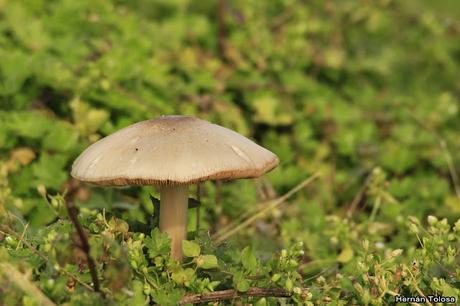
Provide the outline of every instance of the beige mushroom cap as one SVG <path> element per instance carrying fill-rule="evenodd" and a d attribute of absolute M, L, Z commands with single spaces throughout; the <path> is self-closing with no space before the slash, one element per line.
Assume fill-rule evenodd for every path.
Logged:
<path fill-rule="evenodd" d="M 207 180 L 226 180 L 257 177 L 271 170 L 278 165 L 279 161 L 276 155 L 245 137 L 231 130 L 194 117 L 182 116 L 163 116 L 156 119 L 143 121 L 124 128 L 102 139 L 88 147 L 74 162 L 71 174 L 75 179 L 101 185 L 144 185 L 165 184 L 176 185 L 191 184 Z"/>

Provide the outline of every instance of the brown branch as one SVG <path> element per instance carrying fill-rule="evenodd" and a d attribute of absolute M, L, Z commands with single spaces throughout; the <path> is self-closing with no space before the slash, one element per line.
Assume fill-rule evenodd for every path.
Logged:
<path fill-rule="evenodd" d="M 79 246 L 81 250 L 85 253 L 89 270 L 90 270 L 91 277 L 93 282 L 94 292 L 101 292 L 95 263 L 94 259 L 90 256 L 90 246 L 83 228 L 78 219 L 78 212 L 77 210 L 71 201 L 65 201 L 68 213 L 69 216 L 76 229 L 78 235 L 80 239 L 81 245 Z"/>
<path fill-rule="evenodd" d="M 204 303 L 213 302 L 244 297 L 269 297 L 290 298 L 292 295 L 292 293 L 284 289 L 278 288 L 265 288 L 251 287 L 248 291 L 244 292 L 239 292 L 233 289 L 217 291 L 209 293 L 197 294 L 190 294 L 183 297 L 179 304 L 179 305 L 192 304 Z"/>

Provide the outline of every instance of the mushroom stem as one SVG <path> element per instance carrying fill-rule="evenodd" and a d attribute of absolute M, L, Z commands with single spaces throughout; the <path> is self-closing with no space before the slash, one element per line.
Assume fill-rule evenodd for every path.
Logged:
<path fill-rule="evenodd" d="M 182 260 L 182 241 L 186 238 L 188 201 L 188 185 L 180 185 L 178 186 L 160 186 L 160 214 L 159 226 L 161 231 L 167 233 L 171 240 L 171 257 L 177 260 Z"/>

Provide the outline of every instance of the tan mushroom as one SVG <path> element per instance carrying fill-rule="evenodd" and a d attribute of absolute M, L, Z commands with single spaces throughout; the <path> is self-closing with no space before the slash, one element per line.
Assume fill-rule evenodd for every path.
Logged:
<path fill-rule="evenodd" d="M 276 155 L 245 137 L 231 130 L 194 117 L 182 116 L 163 116 L 156 119 L 143 121 L 124 128 L 102 139 L 88 147 L 74 162 L 71 174 L 76 179 L 97 185 L 158 185 L 160 192 L 160 230 L 168 234 L 172 241 L 171 257 L 180 260 L 182 256 L 181 242 L 186 238 L 186 231 L 188 200 L 188 185 L 208 180 L 227 180 L 257 177 L 271 170 L 278 165 L 279 161 Z"/>

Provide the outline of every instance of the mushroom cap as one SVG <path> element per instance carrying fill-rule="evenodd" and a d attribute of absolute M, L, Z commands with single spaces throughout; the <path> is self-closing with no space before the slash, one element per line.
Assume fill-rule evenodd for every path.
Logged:
<path fill-rule="evenodd" d="M 227 180 L 257 177 L 271 170 L 278 165 L 279 160 L 275 154 L 251 141 L 247 138 L 229 129 L 197 118 L 186 116 L 163 116 L 156 119 L 139 122 L 122 129 L 98 141 L 87 148 L 73 163 L 71 175 L 78 180 L 100 185 L 174 185 L 191 184 L 207 180 Z"/>

